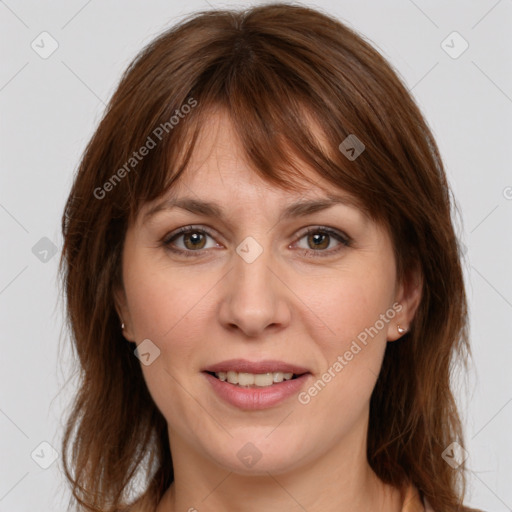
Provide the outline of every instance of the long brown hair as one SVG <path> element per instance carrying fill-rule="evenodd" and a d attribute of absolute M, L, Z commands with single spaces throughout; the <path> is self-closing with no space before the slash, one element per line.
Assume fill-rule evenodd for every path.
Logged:
<path fill-rule="evenodd" d="M 92 139 L 85 150 L 61 220 L 64 242 L 60 268 L 67 304 L 67 321 L 81 372 L 80 387 L 66 425 L 62 453 L 65 472 L 80 510 L 118 511 L 128 504 L 127 492 L 140 468 L 147 468 L 146 478 L 138 492 L 140 509 L 153 510 L 174 478 L 166 422 L 150 396 L 132 345 L 123 338 L 114 300 L 114 290 L 121 286 L 121 257 L 125 232 L 144 204 L 157 198 L 170 189 L 186 167 L 203 120 L 215 108 L 225 108 L 235 126 L 246 155 L 258 174 L 277 186 L 294 188 L 292 176 L 304 177 L 297 159 L 311 166 L 325 179 L 355 196 L 372 217 L 387 228 L 393 241 L 399 279 L 419 265 L 424 282 L 422 299 L 410 329 L 402 339 L 387 346 L 382 368 L 371 398 L 367 459 L 382 481 L 401 487 L 412 481 L 437 512 L 464 511 L 465 465 L 453 469 L 441 455 L 452 442 L 464 443 L 461 423 L 449 380 L 456 362 L 468 363 L 467 308 L 460 253 L 451 218 L 453 202 L 436 142 L 418 107 L 392 66 L 364 39 L 338 20 L 309 7 L 279 3 L 235 11 L 219 10 L 195 13 L 161 35 L 140 53 L 125 72 Z M 355 159 L 344 151 L 343 141 L 351 134 L 364 144 L 364 151 Z M 321 146 L 311 129 L 313 120 L 328 141 Z"/>

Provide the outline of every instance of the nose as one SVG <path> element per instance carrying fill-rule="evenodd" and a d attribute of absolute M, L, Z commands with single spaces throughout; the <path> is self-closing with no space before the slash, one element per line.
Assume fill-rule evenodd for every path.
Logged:
<path fill-rule="evenodd" d="M 237 253 L 233 254 L 233 267 L 224 280 L 224 287 L 222 291 L 222 301 L 219 314 L 222 325 L 231 330 L 240 329 L 246 337 L 255 338 L 265 336 L 285 328 L 289 323 L 291 316 L 288 298 L 290 291 L 280 276 L 278 266 L 270 251 L 265 250 L 251 262 Z"/>

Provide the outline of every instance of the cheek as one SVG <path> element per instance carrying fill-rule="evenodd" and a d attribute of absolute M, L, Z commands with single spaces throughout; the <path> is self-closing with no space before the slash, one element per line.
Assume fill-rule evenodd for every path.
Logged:
<path fill-rule="evenodd" d="M 150 258 L 155 255 L 146 255 L 142 251 L 140 256 L 134 258 L 126 264 L 125 286 L 131 318 L 137 341 L 145 338 L 154 339 L 156 343 L 167 343 L 169 339 L 176 339 L 176 334 L 186 329 L 188 336 L 179 336 L 180 344 L 187 343 L 187 339 L 193 339 L 194 330 L 198 324 L 189 320 L 206 314 L 205 310 L 209 292 L 217 280 L 209 273 L 202 272 L 198 278 L 199 272 L 171 266 L 165 259 L 156 262 Z"/>
<path fill-rule="evenodd" d="M 186 426 L 196 421 L 201 411 L 190 405 L 191 401 L 189 393 L 195 393 L 186 379 L 189 373 L 194 372 L 197 367 L 198 340 L 205 338 L 200 334 L 204 323 L 200 318 L 206 319 L 206 309 L 212 309 L 208 302 L 208 292 L 216 282 L 203 273 L 202 278 L 198 279 L 197 274 L 170 267 L 164 263 L 159 265 L 148 265 L 148 259 L 134 258 L 127 264 L 125 278 L 125 287 L 135 339 L 138 343 L 145 339 L 151 340 L 160 350 L 158 357 L 149 365 L 141 364 L 143 375 L 151 395 L 158 408 L 166 418 L 180 418 L 179 422 Z"/>
<path fill-rule="evenodd" d="M 387 344 L 387 329 L 395 314 L 395 310 L 392 306 L 394 294 L 394 274 L 384 267 L 375 265 L 375 271 L 369 271 L 367 267 L 359 272 L 339 273 L 336 280 L 326 278 L 323 283 L 317 281 L 316 286 L 308 286 L 308 306 L 318 318 L 306 325 L 310 326 L 308 336 L 315 342 L 320 353 L 321 367 L 320 374 L 303 397 L 303 404 L 311 398 L 311 405 L 316 411 L 314 415 L 324 416 L 327 410 L 345 411 L 338 420 L 342 422 L 354 420 L 368 403 L 381 367 L 383 357 Z"/>
<path fill-rule="evenodd" d="M 189 375 L 199 371 L 198 354 L 208 331 L 205 326 L 211 325 L 212 303 L 215 285 L 218 281 L 218 276 L 203 271 L 200 276 L 197 271 L 169 266 L 168 262 L 147 264 L 151 259 L 139 257 L 132 259 L 126 267 L 125 286 L 135 338 L 138 343 L 145 339 L 151 340 L 160 350 L 159 355 L 151 365 L 140 365 L 151 394 L 157 405 L 167 418 L 173 417 L 177 414 L 182 415 L 190 398 L 188 394 L 183 392 L 183 388 Z"/>
<path fill-rule="evenodd" d="M 308 316 L 317 320 L 306 323 L 310 326 L 310 337 L 317 340 L 326 346 L 341 350 L 348 344 L 359 336 L 364 339 L 364 334 L 369 328 L 376 338 L 386 337 L 388 323 L 394 311 L 389 311 L 393 303 L 394 291 L 394 274 L 387 268 L 376 265 L 372 272 L 369 266 L 356 272 L 353 268 L 344 272 L 339 272 L 334 279 L 332 274 L 310 280 L 300 281 L 299 287 L 295 289 L 298 296 L 308 298 L 303 302 L 309 312 Z M 388 312 L 388 322 L 383 322 L 379 319 Z M 374 327 L 380 332 L 375 335 Z"/>

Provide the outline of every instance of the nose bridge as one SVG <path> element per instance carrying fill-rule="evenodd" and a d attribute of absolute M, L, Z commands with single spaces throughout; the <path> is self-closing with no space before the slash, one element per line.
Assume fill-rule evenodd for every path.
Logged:
<path fill-rule="evenodd" d="M 234 272 L 238 281 L 240 290 L 242 285 L 248 289 L 243 291 L 248 292 L 252 288 L 253 292 L 265 291 L 267 296 L 270 290 L 267 288 L 272 287 L 269 279 L 272 274 L 271 269 L 273 257 L 269 243 L 265 242 L 265 246 L 259 242 L 252 236 L 248 236 L 236 247 L 236 257 L 234 257 Z"/>
<path fill-rule="evenodd" d="M 236 247 L 236 252 L 233 256 L 233 267 L 231 272 L 222 310 L 222 321 L 228 324 L 237 326 L 249 336 L 255 336 L 262 332 L 267 326 L 283 324 L 288 317 L 283 299 L 280 281 L 277 277 L 276 261 L 269 246 L 264 246 L 253 237 L 248 236 Z"/>

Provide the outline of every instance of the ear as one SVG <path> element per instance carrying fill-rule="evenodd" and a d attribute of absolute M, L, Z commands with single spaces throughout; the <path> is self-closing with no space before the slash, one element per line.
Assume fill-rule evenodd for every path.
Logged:
<path fill-rule="evenodd" d="M 416 312 L 421 301 L 423 289 L 423 276 L 419 265 L 417 265 L 405 274 L 403 278 L 398 284 L 395 296 L 395 302 L 401 305 L 401 309 L 397 313 L 392 322 L 389 323 L 387 337 L 388 341 L 394 341 L 402 337 L 405 333 L 409 331 Z M 407 330 L 404 332 L 399 332 L 398 327 Z"/>
<path fill-rule="evenodd" d="M 132 342 L 135 342 L 132 326 L 132 322 L 128 307 L 127 302 L 126 294 L 123 285 L 114 287 L 114 300 L 115 308 L 118 314 L 119 318 L 120 330 L 121 328 L 121 324 L 124 323 L 124 329 L 122 329 L 122 333 L 125 339 Z"/>

